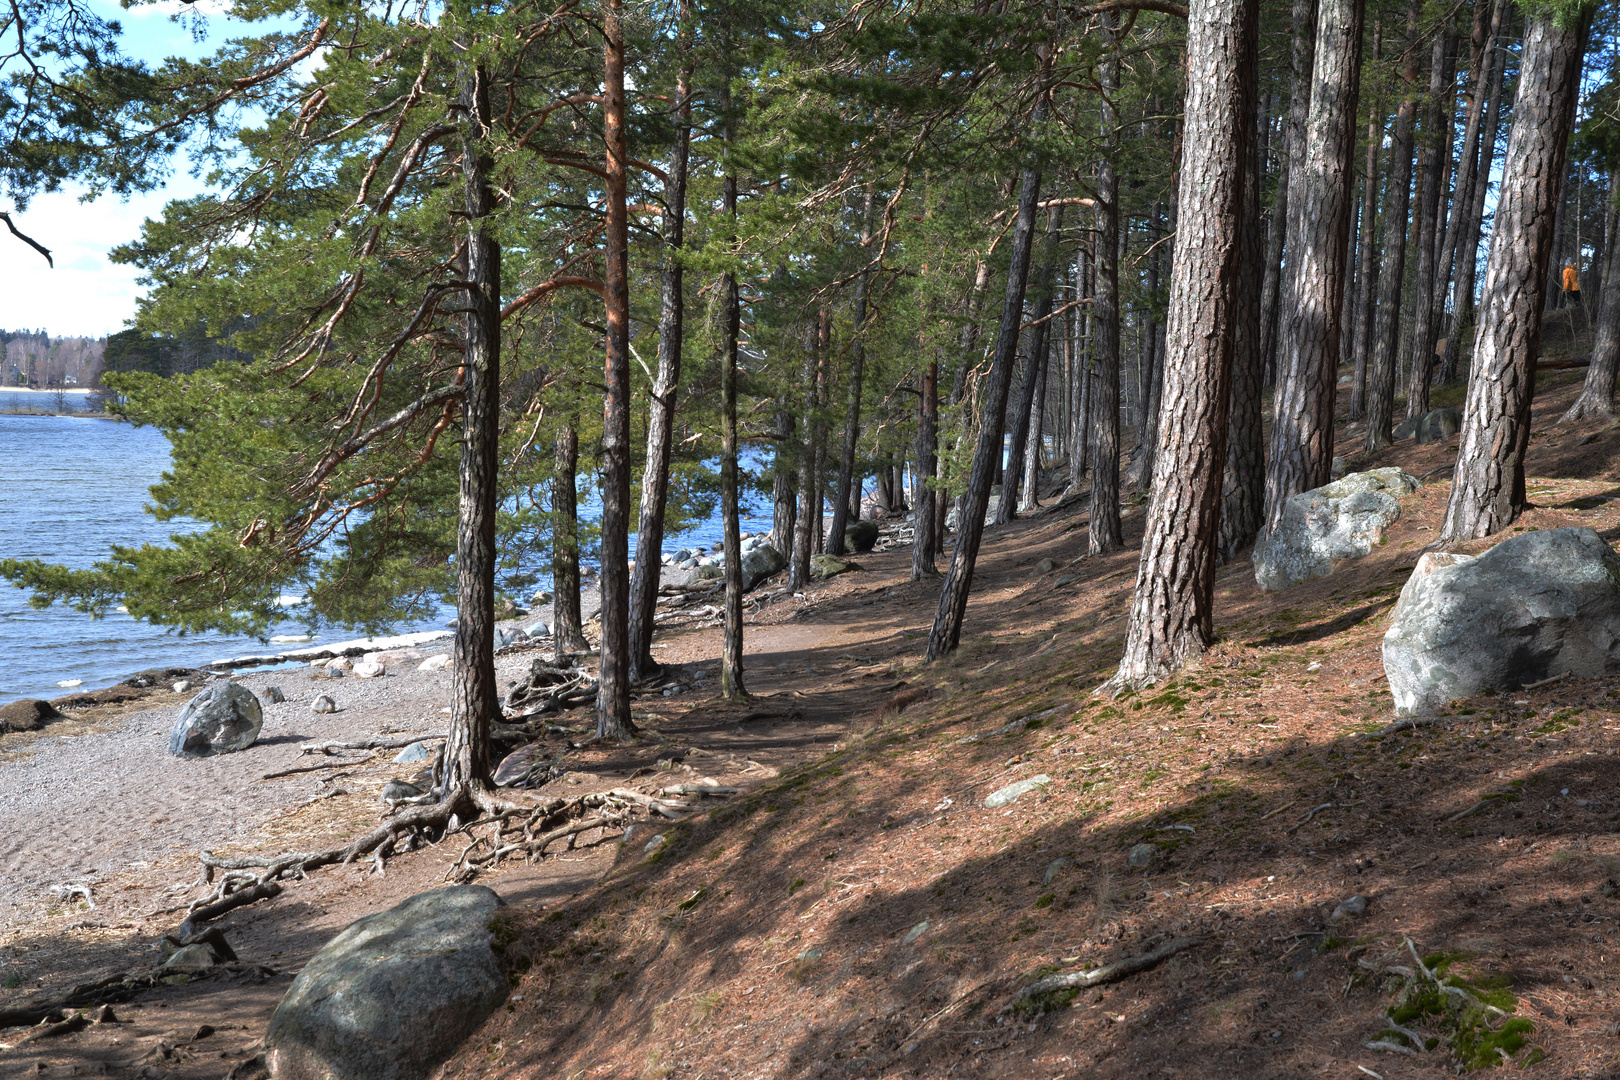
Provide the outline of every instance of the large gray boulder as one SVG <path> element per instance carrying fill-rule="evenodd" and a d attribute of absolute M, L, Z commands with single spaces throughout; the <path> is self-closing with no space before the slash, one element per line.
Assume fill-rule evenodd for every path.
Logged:
<path fill-rule="evenodd" d="M 1477 557 L 1429 552 L 1420 559 L 1402 591 L 1382 646 L 1385 669 L 1398 714 L 1428 713 L 1486 689 L 1509 690 L 1571 670 L 1578 678 L 1620 673 L 1620 556 L 1591 528 L 1563 528 L 1516 535 Z"/>
<path fill-rule="evenodd" d="M 786 559 L 777 548 L 766 542 L 761 542 L 743 554 L 740 561 L 742 584 L 744 591 L 750 590 L 767 578 L 783 569 L 786 565 Z"/>
<path fill-rule="evenodd" d="M 449 886 L 413 896 L 394 908 L 356 921 L 325 945 L 301 971 L 272 1016 L 265 1039 L 267 1065 L 276 1080 L 416 1080 L 429 1076 L 506 998 L 509 984 L 495 961 L 490 923 L 503 901 L 485 886 Z"/>
<path fill-rule="evenodd" d="M 181 710 L 171 731 L 169 752 L 178 757 L 197 758 L 239 751 L 253 744 L 261 730 L 263 718 L 260 702 L 252 692 L 239 684 L 222 681 L 214 684 L 190 700 Z"/>
<path fill-rule="evenodd" d="M 844 535 L 846 549 L 859 553 L 864 553 L 872 551 L 881 534 L 877 523 L 867 519 L 859 519 L 847 525 Z"/>
<path fill-rule="evenodd" d="M 1388 467 L 1350 474 L 1323 487 L 1297 494 L 1287 500 L 1282 521 L 1275 531 L 1261 533 L 1252 555 L 1257 584 L 1264 590 L 1275 592 L 1330 573 L 1339 561 L 1366 556 L 1382 538 L 1386 528 L 1400 517 L 1399 498 L 1416 490 L 1420 482 L 1398 468 Z"/>

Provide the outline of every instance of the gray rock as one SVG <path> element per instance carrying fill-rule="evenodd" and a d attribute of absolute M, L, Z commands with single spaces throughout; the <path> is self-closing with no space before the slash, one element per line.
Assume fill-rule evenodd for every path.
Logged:
<path fill-rule="evenodd" d="M 742 556 L 740 564 L 743 587 L 744 591 L 751 590 L 767 578 L 783 569 L 786 565 L 787 560 L 776 548 L 767 543 L 760 541 Z"/>
<path fill-rule="evenodd" d="M 860 566 L 852 561 L 825 554 L 813 554 L 810 559 L 810 573 L 813 580 L 824 580 L 845 572 L 860 570 Z"/>
<path fill-rule="evenodd" d="M 1127 857 L 1128 865 L 1133 868 L 1144 869 L 1151 865 L 1157 857 L 1157 848 L 1151 843 L 1140 843 L 1129 849 Z"/>
<path fill-rule="evenodd" d="M 430 759 L 434 752 L 430 745 L 425 742 L 417 742 L 403 748 L 392 760 L 397 763 L 412 763 Z"/>
<path fill-rule="evenodd" d="M 0 734 L 10 732 L 35 731 L 42 727 L 46 722 L 66 717 L 47 701 L 35 699 L 22 699 L 0 706 Z"/>
<path fill-rule="evenodd" d="M 329 714 L 338 711 L 335 701 L 330 695 L 322 694 L 316 697 L 311 705 L 311 711 L 318 714 Z"/>
<path fill-rule="evenodd" d="M 1052 587 L 1057 588 L 1066 586 L 1073 583 L 1078 580 L 1078 575 L 1072 574 L 1062 574 L 1053 580 Z"/>
<path fill-rule="evenodd" d="M 453 662 L 453 656 L 447 652 L 427 657 L 419 666 L 418 671 L 439 671 L 450 667 Z"/>
<path fill-rule="evenodd" d="M 1351 897 L 1337 905 L 1329 917 L 1334 920 L 1339 920 L 1360 916 L 1366 913 L 1368 905 L 1367 900 L 1361 896 L 1357 895 Z"/>
<path fill-rule="evenodd" d="M 1033 572 L 1038 576 L 1043 576 L 1053 572 L 1056 568 L 1056 562 L 1050 558 L 1043 558 L 1036 563 Z"/>
<path fill-rule="evenodd" d="M 193 689 L 193 683 L 189 680 L 181 680 L 174 683 L 171 688 L 174 693 L 185 693 Z"/>
<path fill-rule="evenodd" d="M 1068 857 L 1060 857 L 1048 865 L 1043 877 L 1043 884 L 1050 884 L 1061 872 L 1072 864 L 1073 860 Z"/>
<path fill-rule="evenodd" d="M 986 808 L 993 809 L 1008 805 L 1023 795 L 1051 782 L 1051 777 L 1042 774 L 1003 787 L 986 797 L 983 804 Z"/>
<path fill-rule="evenodd" d="M 424 793 L 422 789 L 410 783 L 399 780 L 390 780 L 383 787 L 380 794 L 379 801 L 389 805 L 409 799 L 419 797 Z"/>
<path fill-rule="evenodd" d="M 724 577 L 724 571 L 718 566 L 711 563 L 705 565 L 699 565 L 693 571 L 689 580 L 694 581 L 701 581 L 718 580 Z"/>
<path fill-rule="evenodd" d="M 1436 442 L 1455 434 L 1460 430 L 1462 422 L 1462 412 L 1453 408 L 1436 408 L 1425 414 L 1419 421 L 1414 433 L 1417 442 L 1422 443 Z"/>
<path fill-rule="evenodd" d="M 930 923 L 926 919 L 911 928 L 906 935 L 902 943 L 908 945 L 912 943 L 929 929 Z"/>
<path fill-rule="evenodd" d="M 277 704 L 285 702 L 286 698 L 282 688 L 278 686 L 270 686 L 265 689 L 263 698 L 270 703 Z"/>
<path fill-rule="evenodd" d="M 1514 535 L 1478 557 L 1430 552 L 1421 557 L 1403 589 L 1382 644 L 1385 670 L 1398 714 L 1431 713 L 1455 698 L 1471 696 L 1485 689 L 1510 690 L 1567 671 L 1582 679 L 1620 673 L 1620 557 L 1590 528 L 1562 528 Z"/>
<path fill-rule="evenodd" d="M 1294 495 L 1287 500 L 1282 521 L 1275 531 L 1263 531 L 1255 545 L 1252 557 L 1256 580 L 1261 589 L 1275 592 L 1330 573 L 1338 561 L 1366 556 L 1382 538 L 1386 528 L 1400 517 L 1399 498 L 1416 490 L 1420 482 L 1396 467 L 1354 473 L 1322 487 Z"/>
<path fill-rule="evenodd" d="M 1397 441 L 1405 439 L 1413 436 L 1417 429 L 1419 422 L 1418 420 L 1408 419 L 1395 426 L 1392 432 L 1393 439 Z"/>
<path fill-rule="evenodd" d="M 210 947 L 206 944 L 193 944 L 179 949 L 170 956 L 161 967 L 162 972 L 172 974 L 194 974 L 206 971 L 215 966 L 215 961 Z"/>
<path fill-rule="evenodd" d="M 865 519 L 861 519 L 851 523 L 846 527 L 844 536 L 846 548 L 858 553 L 871 552 L 881 534 L 876 522 Z"/>
<path fill-rule="evenodd" d="M 1342 456 L 1336 456 L 1332 458 L 1330 466 L 1330 479 L 1337 480 L 1341 478 L 1345 475 L 1347 468 L 1347 464 L 1346 459 Z"/>
<path fill-rule="evenodd" d="M 644 847 L 644 852 L 650 855 L 660 849 L 668 842 L 664 834 L 658 834 L 649 839 Z"/>
<path fill-rule="evenodd" d="M 262 709 L 256 695 L 238 683 L 220 681 L 197 695 L 180 710 L 170 734 L 169 751 L 174 756 L 197 758 L 239 751 L 253 744 L 261 729 L 263 720 Z"/>
<path fill-rule="evenodd" d="M 363 661 L 354 665 L 353 672 L 356 677 L 362 679 L 380 678 L 386 675 L 386 668 L 383 664 L 367 661 Z"/>
<path fill-rule="evenodd" d="M 279 1080 L 419 1080 L 430 1075 L 505 1000 L 509 986 L 492 950 L 490 923 L 503 901 L 491 890 L 481 886 L 450 886 L 414 896 L 391 910 L 359 919 L 323 947 L 302 970 L 273 1014 L 264 1040 L 270 1073 Z"/>

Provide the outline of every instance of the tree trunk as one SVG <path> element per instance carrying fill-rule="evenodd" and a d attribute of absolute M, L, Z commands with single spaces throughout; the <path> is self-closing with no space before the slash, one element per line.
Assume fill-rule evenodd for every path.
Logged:
<path fill-rule="evenodd" d="M 1263 411 L 1264 360 L 1259 317 L 1263 274 L 1263 248 L 1257 223 L 1261 220 L 1262 158 L 1261 138 L 1251 137 L 1244 159 L 1244 199 L 1239 248 L 1238 294 L 1233 311 L 1234 333 L 1229 415 L 1218 538 L 1218 555 L 1221 562 L 1229 562 L 1255 538 L 1263 519 L 1264 466 Z"/>
<path fill-rule="evenodd" d="M 460 112 L 466 234 L 464 339 L 461 449 L 458 474 L 460 505 L 457 523 L 457 610 L 450 728 L 434 779 L 440 800 L 449 800 L 468 790 L 490 787 L 490 723 L 501 714 L 494 664 L 494 621 L 500 405 L 501 247 L 484 226 L 496 203 L 489 176 L 494 162 L 489 140 L 491 110 L 487 72 L 470 64 L 460 71 Z"/>
<path fill-rule="evenodd" d="M 569 654 L 589 651 L 589 645 L 583 635 L 580 599 L 580 573 L 578 539 L 577 493 L 578 440 L 573 418 L 568 418 L 559 429 L 556 439 L 552 485 L 553 636 L 555 661 L 560 667 L 569 663 Z"/>
<path fill-rule="evenodd" d="M 828 314 L 823 308 L 819 313 L 811 347 L 806 354 L 803 375 L 805 402 L 801 426 L 806 440 L 801 448 L 799 486 L 799 502 L 789 566 L 789 587 L 792 592 L 801 592 L 810 582 L 810 560 L 815 544 L 817 523 L 821 515 L 819 482 L 821 427 L 819 418 L 818 375 L 826 349 Z"/>
<path fill-rule="evenodd" d="M 1473 327 L 1474 293 L 1477 276 L 1478 250 L 1482 235 L 1484 210 L 1493 166 L 1501 112 L 1501 97 L 1506 80 L 1506 65 L 1501 58 L 1500 45 L 1505 21 L 1510 14 L 1510 0 L 1496 0 L 1486 47 L 1486 61 L 1490 74 L 1481 76 L 1481 90 L 1489 92 L 1483 119 L 1484 130 L 1479 142 L 1479 162 L 1475 169 L 1458 247 L 1452 308 L 1445 330 L 1447 345 L 1440 367 L 1440 380 L 1448 384 L 1457 378 L 1460 361 L 1461 341 Z"/>
<path fill-rule="evenodd" d="M 1050 362 L 1050 333 L 1044 333 L 1041 337 L 1037 354 L 1041 363 L 1037 371 L 1036 394 L 1030 414 L 1029 433 L 1024 455 L 1018 512 L 1029 514 L 1040 507 L 1039 488 L 1043 449 L 1046 401 Z"/>
<path fill-rule="evenodd" d="M 1262 340 L 1266 369 L 1265 383 L 1269 387 L 1274 385 L 1279 374 L 1278 355 L 1285 290 L 1282 259 L 1295 234 L 1293 219 L 1297 212 L 1292 197 L 1297 189 L 1296 179 L 1304 154 L 1303 142 L 1309 109 L 1316 36 L 1317 0 L 1293 0 L 1291 22 L 1291 63 L 1289 111 L 1280 126 L 1285 133 L 1282 142 L 1282 158 L 1268 241 L 1266 278 L 1263 285 Z"/>
<path fill-rule="evenodd" d="M 1415 45 L 1420 7 L 1419 0 L 1409 0 L 1405 40 L 1405 61 L 1402 73 L 1405 94 L 1395 115 L 1385 189 L 1384 232 L 1368 381 L 1365 450 L 1372 454 L 1391 444 L 1402 281 L 1404 269 L 1413 159 L 1413 120 L 1415 115 L 1418 62 Z"/>
<path fill-rule="evenodd" d="M 1369 107 L 1362 210 L 1359 241 L 1355 334 L 1352 353 L 1354 372 L 1348 418 L 1352 421 L 1361 420 L 1365 411 L 1369 346 L 1375 313 L 1372 307 L 1374 285 L 1379 275 L 1378 258 L 1374 240 L 1377 214 L 1377 168 L 1383 129 L 1382 103 L 1375 100 Z M 1379 62 L 1381 51 L 1381 23 L 1375 23 L 1373 37 L 1373 63 Z"/>
<path fill-rule="evenodd" d="M 929 639 L 928 660 L 937 660 L 957 648 L 996 465 L 1002 451 L 1003 434 L 1002 423 L 1021 328 L 1042 173 L 1031 162 L 1021 172 L 1020 198 L 1014 225 L 1006 291 L 999 329 L 963 513 L 960 517 L 956 542 Z M 1038 127 L 1045 118 L 1047 106 L 1044 96 L 1036 102 L 1031 127 Z"/>
<path fill-rule="evenodd" d="M 721 670 L 721 696 L 734 700 L 747 697 L 743 676 L 743 589 L 739 510 L 737 389 L 736 385 L 740 328 L 740 296 L 735 273 L 724 274 L 724 351 L 721 374 L 722 441 L 720 491 L 721 498 L 725 587 L 723 644 Z M 737 186 L 734 174 L 728 170 L 723 180 L 723 210 L 732 225 L 731 243 L 735 242 L 735 219 L 737 208 Z M 730 116 L 729 94 L 722 90 L 722 112 Z M 731 134 L 728 118 L 725 141 L 730 142 Z"/>
<path fill-rule="evenodd" d="M 1038 427 L 1034 412 L 1038 388 L 1044 378 L 1045 359 L 1053 300 L 1053 291 L 1062 218 L 1062 207 L 1049 207 L 1047 214 L 1047 223 L 1041 264 L 1035 280 L 1035 301 L 1032 313 L 1033 320 L 1047 319 L 1030 328 L 1029 346 L 1019 398 L 1014 409 L 1012 434 L 996 519 L 996 524 L 1006 524 L 1015 518 L 1025 469 L 1024 465 L 1032 427 Z M 1038 444 L 1035 452 L 1038 459 Z"/>
<path fill-rule="evenodd" d="M 1364 0 L 1326 0 L 1321 13 L 1312 77 L 1311 106 L 1299 169 L 1292 180 L 1291 227 L 1286 245 L 1288 263 L 1272 435 L 1268 464 L 1264 533 L 1279 526 L 1288 497 L 1329 482 L 1333 452 L 1333 410 L 1339 356 L 1349 222 L 1353 202 L 1353 158 Z"/>
<path fill-rule="evenodd" d="M 791 555 L 797 516 L 797 498 L 800 468 L 794 448 L 796 432 L 796 419 L 791 412 L 784 408 L 777 411 L 776 418 L 773 488 L 773 522 L 771 540 L 774 547 L 785 555 Z"/>
<path fill-rule="evenodd" d="M 1561 419 L 1560 424 L 1574 423 L 1584 419 L 1611 419 L 1615 414 L 1615 395 L 1616 377 L 1620 370 L 1620 258 L 1615 257 L 1620 245 L 1610 241 L 1605 252 L 1607 266 L 1601 275 L 1594 341 L 1590 363 L 1580 395 Z M 1608 200 L 1611 211 L 1620 198 L 1620 168 L 1611 168 Z"/>
<path fill-rule="evenodd" d="M 1567 145 L 1580 88 L 1581 63 L 1592 9 L 1588 6 L 1567 28 L 1558 28 L 1551 13 L 1527 19 L 1514 114 L 1495 217 L 1456 469 L 1441 538 L 1451 542 L 1488 536 L 1511 524 L 1526 505 L 1524 455 L 1529 441 L 1530 411 L 1555 216 L 1565 169 Z"/>
<path fill-rule="evenodd" d="M 659 584 L 677 392 L 681 370 L 684 321 L 683 269 L 679 257 L 683 245 L 686 190 L 691 127 L 690 61 L 685 60 L 676 78 L 676 133 L 664 189 L 664 255 L 657 369 L 649 404 L 646 460 L 643 474 L 636 563 L 631 581 L 629 677 L 634 683 L 659 670 L 650 653 Z"/>
<path fill-rule="evenodd" d="M 937 471 L 938 377 L 938 359 L 930 362 L 922 375 L 920 388 L 916 450 L 917 462 L 911 580 L 938 577 L 936 559 L 940 544 L 936 509 L 939 499 L 933 485 Z"/>
<path fill-rule="evenodd" d="M 865 359 L 863 330 L 867 311 L 868 274 L 863 273 L 855 280 L 853 338 L 850 351 L 849 394 L 846 411 L 837 491 L 828 541 L 828 553 L 839 556 L 845 555 L 844 531 L 850 520 L 859 520 L 859 493 L 856 487 L 855 467 L 860 429 L 860 415 Z M 863 255 L 870 238 L 870 225 L 874 192 L 870 183 L 865 191 L 860 239 Z"/>
<path fill-rule="evenodd" d="M 1119 88 L 1118 41 L 1111 14 L 1104 17 L 1109 37 L 1108 54 L 1101 66 L 1101 128 L 1104 144 L 1098 164 L 1095 221 L 1096 265 L 1094 362 L 1097 381 L 1093 394 L 1090 451 L 1092 476 L 1088 552 L 1095 555 L 1123 547 L 1119 475 L 1121 361 L 1118 270 L 1120 235 L 1116 157 L 1119 151 L 1118 123 L 1113 99 Z"/>
<path fill-rule="evenodd" d="M 1429 411 L 1429 392 L 1435 365 L 1436 324 L 1431 320 L 1432 298 L 1437 290 L 1436 236 L 1439 230 L 1442 198 L 1442 155 L 1450 156 L 1454 123 L 1450 103 L 1442 110 L 1441 98 L 1445 88 L 1446 56 L 1451 35 L 1449 31 L 1437 35 L 1432 47 L 1427 117 L 1419 154 L 1419 247 L 1411 332 L 1411 359 L 1407 401 L 1407 419 L 1418 420 Z"/>
<path fill-rule="evenodd" d="M 604 158 L 606 217 L 604 235 L 606 342 L 604 369 L 605 390 L 602 447 L 601 604 L 601 648 L 597 703 L 597 737 L 626 740 L 637 732 L 630 715 L 628 618 L 629 614 L 628 534 L 630 523 L 630 311 L 628 269 L 628 217 L 626 200 L 627 138 L 625 123 L 624 50 L 621 20 L 622 0 L 608 0 L 604 15 Z"/>
<path fill-rule="evenodd" d="M 1071 372 L 1075 383 L 1072 393 L 1074 412 L 1070 422 L 1071 435 L 1069 449 L 1070 491 L 1081 490 L 1088 461 L 1089 433 L 1089 380 L 1090 376 L 1089 333 L 1091 313 L 1088 307 L 1076 310 L 1077 335 Z M 1077 300 L 1089 296 L 1088 249 L 1083 243 L 1077 252 L 1075 275 L 1075 292 Z"/>
<path fill-rule="evenodd" d="M 1144 543 L 1121 664 L 1103 692 L 1116 692 L 1149 684 L 1203 653 L 1213 641 L 1213 588 L 1235 331 L 1239 317 L 1240 265 L 1249 141 L 1255 137 L 1255 56 L 1258 28 L 1256 0 L 1209 0 L 1188 9 L 1186 132 L 1178 197 L 1178 235 L 1167 315 L 1167 353 L 1162 404 L 1164 414 Z"/>

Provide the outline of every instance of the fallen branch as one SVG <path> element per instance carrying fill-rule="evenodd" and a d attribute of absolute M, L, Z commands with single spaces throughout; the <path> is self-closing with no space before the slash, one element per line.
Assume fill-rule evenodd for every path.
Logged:
<path fill-rule="evenodd" d="M 422 742 L 449 738 L 446 733 L 412 736 L 401 739 L 388 739 L 380 736 L 358 741 L 338 741 L 316 742 L 300 744 L 300 751 L 304 754 L 320 753 L 328 755 L 340 750 L 378 750 L 399 749 Z"/>
<path fill-rule="evenodd" d="M 1288 802 L 1282 805 L 1262 816 L 1259 820 L 1264 821 L 1292 807 L 1298 803 L 1297 799 Z"/>
<path fill-rule="evenodd" d="M 1530 691 L 1558 683 L 1573 675 L 1573 670 L 1567 670 L 1561 674 L 1557 675 L 1528 684 L 1521 687 L 1521 691 Z"/>
<path fill-rule="evenodd" d="M 258 884 L 232 892 L 220 900 L 191 912 L 181 925 L 179 936 L 184 939 L 189 939 L 195 934 L 197 924 L 209 921 L 227 912 L 263 899 L 274 898 L 282 892 L 282 885 L 272 880 L 262 880 Z"/>
<path fill-rule="evenodd" d="M 1330 802 L 1319 805 L 1311 810 L 1293 826 L 1286 830 L 1288 832 L 1296 831 L 1311 821 L 1320 812 L 1334 807 L 1335 803 Z"/>
<path fill-rule="evenodd" d="M 261 781 L 331 769 L 339 769 L 366 763 L 373 759 L 377 756 L 375 752 L 364 757 L 308 766 L 293 768 L 265 774 L 258 779 Z"/>
<path fill-rule="evenodd" d="M 1023 989 L 1015 1000 L 1022 1001 L 1044 994 L 1071 989 L 1084 989 L 1117 981 L 1156 966 L 1172 956 L 1203 943 L 1203 938 L 1194 937 L 1176 939 L 1163 944 L 1146 953 L 1126 958 L 1091 970 L 1051 976 L 1038 980 Z"/>
<path fill-rule="evenodd" d="M 47 1022 L 24 1035 L 15 1046 L 19 1046 L 25 1043 L 56 1037 L 81 1030 L 89 1024 L 89 1017 L 83 1013 L 78 1013 L 59 1022 Z"/>
<path fill-rule="evenodd" d="M 1412 1056 L 1417 1056 L 1417 1051 L 1409 1047 L 1385 1040 L 1376 1040 L 1363 1043 L 1364 1048 L 1375 1050 L 1400 1053 Z"/>

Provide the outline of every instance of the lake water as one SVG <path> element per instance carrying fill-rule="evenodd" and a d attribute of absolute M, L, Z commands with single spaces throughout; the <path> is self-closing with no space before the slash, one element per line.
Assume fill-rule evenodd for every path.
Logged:
<path fill-rule="evenodd" d="M 0 413 L 13 412 L 40 412 L 83 413 L 91 410 L 90 398 L 92 391 L 70 389 L 61 391 L 59 396 L 57 392 L 11 388 L 0 390 Z"/>
<path fill-rule="evenodd" d="M 0 415 L 0 557 L 35 558 L 81 569 L 108 555 L 112 544 L 162 543 L 181 526 L 158 522 L 144 511 L 149 489 L 170 465 L 170 444 L 157 430 L 89 417 Z M 0 704 L 21 697 L 55 697 L 74 691 L 60 684 L 79 679 L 84 690 L 106 687 L 141 669 L 162 666 L 199 666 L 223 657 L 271 651 L 255 639 L 212 633 L 181 637 L 118 612 L 97 620 L 60 604 L 38 611 L 28 605 L 28 594 L 0 582 Z M 692 532 L 666 541 L 666 549 L 720 542 L 719 511 Z M 769 516 L 746 515 L 742 531 L 769 530 Z M 351 639 L 355 634 L 336 627 L 318 635 L 314 643 Z M 288 625 L 285 633 L 302 633 L 302 627 Z M 0 410 L 4 410 L 6 393 L 0 390 Z M 403 625 L 398 632 L 427 628 Z M 592 504 L 582 497 L 582 513 Z"/>

